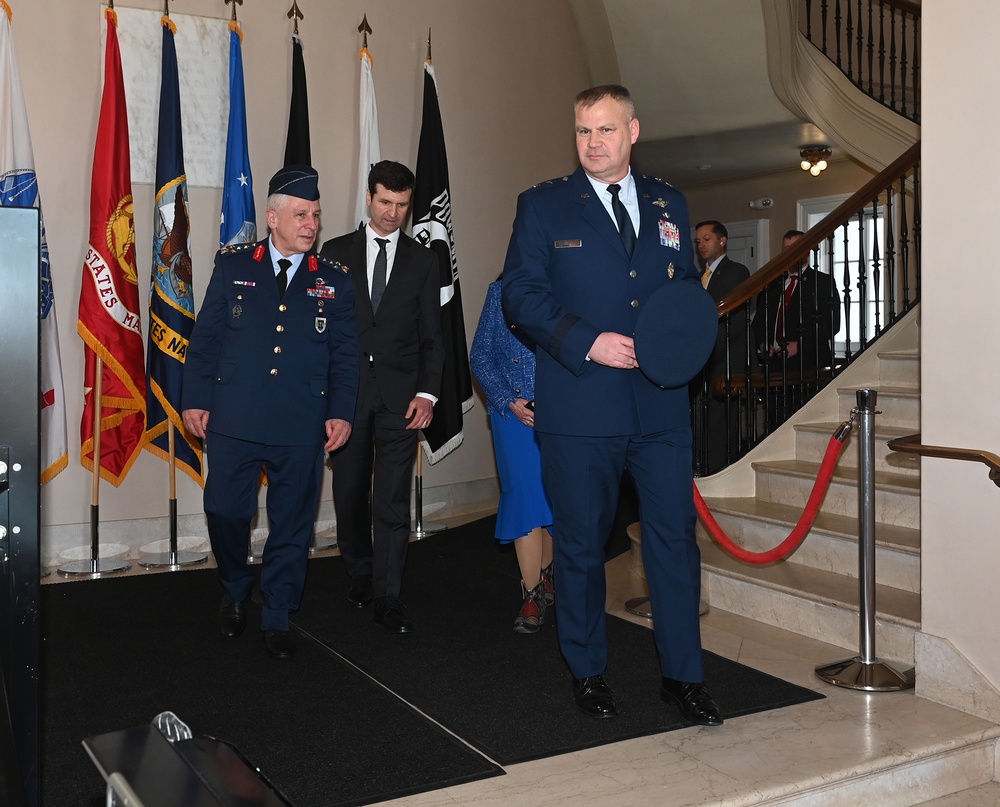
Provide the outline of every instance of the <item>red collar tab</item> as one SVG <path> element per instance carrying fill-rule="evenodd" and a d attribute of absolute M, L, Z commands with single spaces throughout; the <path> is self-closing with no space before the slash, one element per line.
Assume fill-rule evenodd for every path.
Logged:
<path fill-rule="evenodd" d="M 256 262 L 260 262 L 265 254 L 265 247 L 262 245 L 258 245 L 255 250 L 253 254 L 253 258 Z"/>
<path fill-rule="evenodd" d="M 309 272 L 314 272 L 318 271 L 318 260 L 316 255 L 310 254 L 308 257 L 308 262 Z"/>

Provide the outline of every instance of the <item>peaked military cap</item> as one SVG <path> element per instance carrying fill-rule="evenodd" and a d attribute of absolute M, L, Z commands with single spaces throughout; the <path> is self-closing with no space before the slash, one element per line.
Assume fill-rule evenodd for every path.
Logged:
<path fill-rule="evenodd" d="M 310 201 L 316 201 L 320 198 L 318 187 L 318 172 L 309 165 L 290 165 L 282 168 L 271 178 L 268 188 L 268 196 L 278 193 Z"/>

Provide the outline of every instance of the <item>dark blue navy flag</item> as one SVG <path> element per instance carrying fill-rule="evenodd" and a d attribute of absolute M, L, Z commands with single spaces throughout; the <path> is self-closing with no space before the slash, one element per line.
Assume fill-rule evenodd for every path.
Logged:
<path fill-rule="evenodd" d="M 256 241 L 256 223 L 252 176 L 248 154 L 244 78 L 241 45 L 242 33 L 238 26 L 230 22 L 230 60 L 229 81 L 230 91 L 228 128 L 220 232 L 220 247 L 235 243 L 250 243 Z"/>
<path fill-rule="evenodd" d="M 149 300 L 149 332 L 147 358 L 147 449 L 166 460 L 170 460 L 169 425 L 173 424 L 175 430 L 174 451 L 176 465 L 202 484 L 202 449 L 200 440 L 185 429 L 180 412 L 183 367 L 194 320 L 193 274 L 189 243 L 189 221 L 181 123 L 181 108 L 173 22 L 163 17 L 162 62 L 155 185 L 157 190 L 154 209 L 153 254 Z"/>
<path fill-rule="evenodd" d="M 419 142 L 413 201 L 413 237 L 438 255 L 440 271 L 440 300 L 445 357 L 440 398 L 434 407 L 434 415 L 430 428 L 423 430 L 423 447 L 430 463 L 435 463 L 463 442 L 463 414 L 473 406 L 472 386 L 452 222 L 452 206 L 443 128 L 438 101 L 436 79 L 433 67 L 428 60 L 425 66 L 422 125 Z"/>

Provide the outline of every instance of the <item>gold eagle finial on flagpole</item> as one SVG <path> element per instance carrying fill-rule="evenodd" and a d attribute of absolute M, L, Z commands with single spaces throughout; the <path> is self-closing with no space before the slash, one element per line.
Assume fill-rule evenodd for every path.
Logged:
<path fill-rule="evenodd" d="M 293 35 L 298 36 L 299 33 L 298 28 L 298 21 L 305 18 L 298 6 L 297 0 L 292 0 L 292 5 L 286 16 L 293 21 Z"/>

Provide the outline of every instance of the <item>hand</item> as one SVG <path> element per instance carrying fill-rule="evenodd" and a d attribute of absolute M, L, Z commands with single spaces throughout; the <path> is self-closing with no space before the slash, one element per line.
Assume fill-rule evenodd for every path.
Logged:
<path fill-rule="evenodd" d="M 325 421 L 325 431 L 327 439 L 324 445 L 324 450 L 329 452 L 337 449 L 344 445 L 350 436 L 353 427 L 348 422 L 341 419 L 329 419 Z"/>
<path fill-rule="evenodd" d="M 210 413 L 208 410 L 196 409 L 188 409 L 182 411 L 182 419 L 185 426 L 193 435 L 199 438 L 204 439 L 206 435 L 206 431 L 209 420 Z"/>
<path fill-rule="evenodd" d="M 513 414 L 525 425 L 533 428 L 534 424 L 534 412 L 527 407 L 528 399 L 518 398 L 509 403 L 508 407 Z"/>
<path fill-rule="evenodd" d="M 589 356 L 591 360 L 606 366 L 622 369 L 630 369 L 637 368 L 638 364 L 635 354 L 633 338 L 613 332 L 604 332 L 599 335 L 589 351 Z"/>
<path fill-rule="evenodd" d="M 417 395 L 410 403 L 404 416 L 410 420 L 406 428 L 408 430 L 428 428 L 433 418 L 433 403 L 428 399 Z"/>

